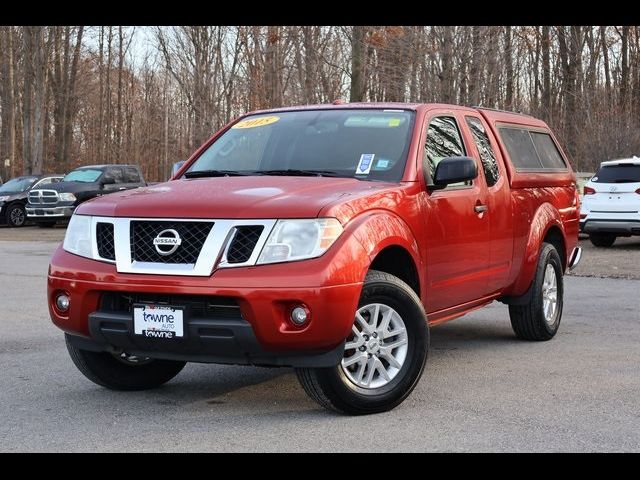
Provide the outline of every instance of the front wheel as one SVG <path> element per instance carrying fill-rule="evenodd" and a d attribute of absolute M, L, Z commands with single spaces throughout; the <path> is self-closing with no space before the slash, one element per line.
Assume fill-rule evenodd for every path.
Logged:
<path fill-rule="evenodd" d="M 79 349 L 66 338 L 66 346 L 73 362 L 83 375 L 96 384 L 114 390 L 144 390 L 158 387 L 175 377 L 185 367 L 185 362 L 154 359 L 138 357 L 124 353 L 118 354 L 106 352 L 96 352 Z"/>
<path fill-rule="evenodd" d="M 543 243 L 539 257 L 535 275 L 531 289 L 531 295 L 528 303 L 524 305 L 509 305 L 509 311 L 512 327 L 517 337 L 525 340 L 542 341 L 549 340 L 554 337 L 559 327 L 563 306 L 563 269 L 560 257 L 554 246 L 548 243 Z"/>
<path fill-rule="evenodd" d="M 6 212 L 6 222 L 8 226 L 13 227 L 22 227 L 26 222 L 26 212 L 24 206 L 20 204 L 15 204 L 9 206 Z"/>
<path fill-rule="evenodd" d="M 370 414 L 391 410 L 402 402 L 411 392 L 418 382 L 423 372 L 427 356 L 429 337 L 426 314 L 419 298 L 409 286 L 393 275 L 371 270 L 366 277 L 351 333 L 346 340 L 344 354 L 340 365 L 328 368 L 302 368 L 296 370 L 299 381 L 308 395 L 325 408 L 353 415 Z"/>

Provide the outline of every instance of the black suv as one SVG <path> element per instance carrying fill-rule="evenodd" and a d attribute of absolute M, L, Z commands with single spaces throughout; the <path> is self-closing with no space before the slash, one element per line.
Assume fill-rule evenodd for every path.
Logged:
<path fill-rule="evenodd" d="M 32 189 L 29 194 L 26 209 L 28 219 L 34 221 L 39 227 L 52 227 L 59 221 L 68 221 L 76 207 L 83 202 L 92 198 L 117 191 L 131 189 L 146 186 L 139 168 L 134 165 L 95 165 L 77 168 L 66 175 L 61 182 L 42 188 Z"/>
<path fill-rule="evenodd" d="M 27 201 L 27 196 L 32 189 L 39 188 L 49 188 L 63 178 L 64 174 L 44 174 L 42 175 L 29 175 L 17 177 L 12 179 L 0 186 L 0 223 L 5 223 L 11 227 L 19 227 L 24 225 L 27 218 L 25 208 Z"/>

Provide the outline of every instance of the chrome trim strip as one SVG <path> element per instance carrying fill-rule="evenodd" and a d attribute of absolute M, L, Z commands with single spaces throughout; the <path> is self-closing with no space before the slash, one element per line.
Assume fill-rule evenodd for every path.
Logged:
<path fill-rule="evenodd" d="M 570 258 L 570 259 L 568 267 L 569 270 L 573 270 L 580 262 L 582 254 L 582 248 L 580 247 L 575 247 Z"/>
<path fill-rule="evenodd" d="M 57 217 L 70 217 L 72 213 L 74 208 L 73 206 L 53 207 L 41 206 L 43 207 L 34 207 L 36 208 L 26 207 L 25 209 L 28 217 L 34 218 Z M 40 210 L 43 211 L 43 214 L 35 214 L 36 210 Z"/>

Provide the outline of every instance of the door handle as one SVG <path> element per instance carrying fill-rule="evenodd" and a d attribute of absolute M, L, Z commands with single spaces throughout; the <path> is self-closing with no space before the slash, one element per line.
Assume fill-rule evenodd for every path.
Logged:
<path fill-rule="evenodd" d="M 481 205 L 477 205 L 474 207 L 474 211 L 477 213 L 483 213 L 489 210 L 487 205 L 483 205 L 479 204 Z"/>

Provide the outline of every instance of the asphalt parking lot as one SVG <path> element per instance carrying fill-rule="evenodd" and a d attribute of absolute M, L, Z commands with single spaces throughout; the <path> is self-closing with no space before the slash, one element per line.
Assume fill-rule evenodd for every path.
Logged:
<path fill-rule="evenodd" d="M 67 355 L 62 335 L 49 321 L 45 301 L 47 259 L 64 235 L 64 229 L 0 228 L 0 365 L 0 452 L 23 451 L 350 451 L 640 451 L 640 237 L 619 240 L 612 249 L 594 249 L 586 240 L 582 266 L 565 279 L 565 310 L 559 333 L 551 342 L 531 343 L 516 340 L 511 330 L 506 307 L 498 303 L 432 330 L 431 350 L 426 372 L 413 394 L 395 411 L 368 417 L 347 417 L 326 412 L 307 398 L 291 370 L 191 364 L 175 379 L 156 391 L 127 393 L 107 391 L 89 382 L 76 370 Z"/>

